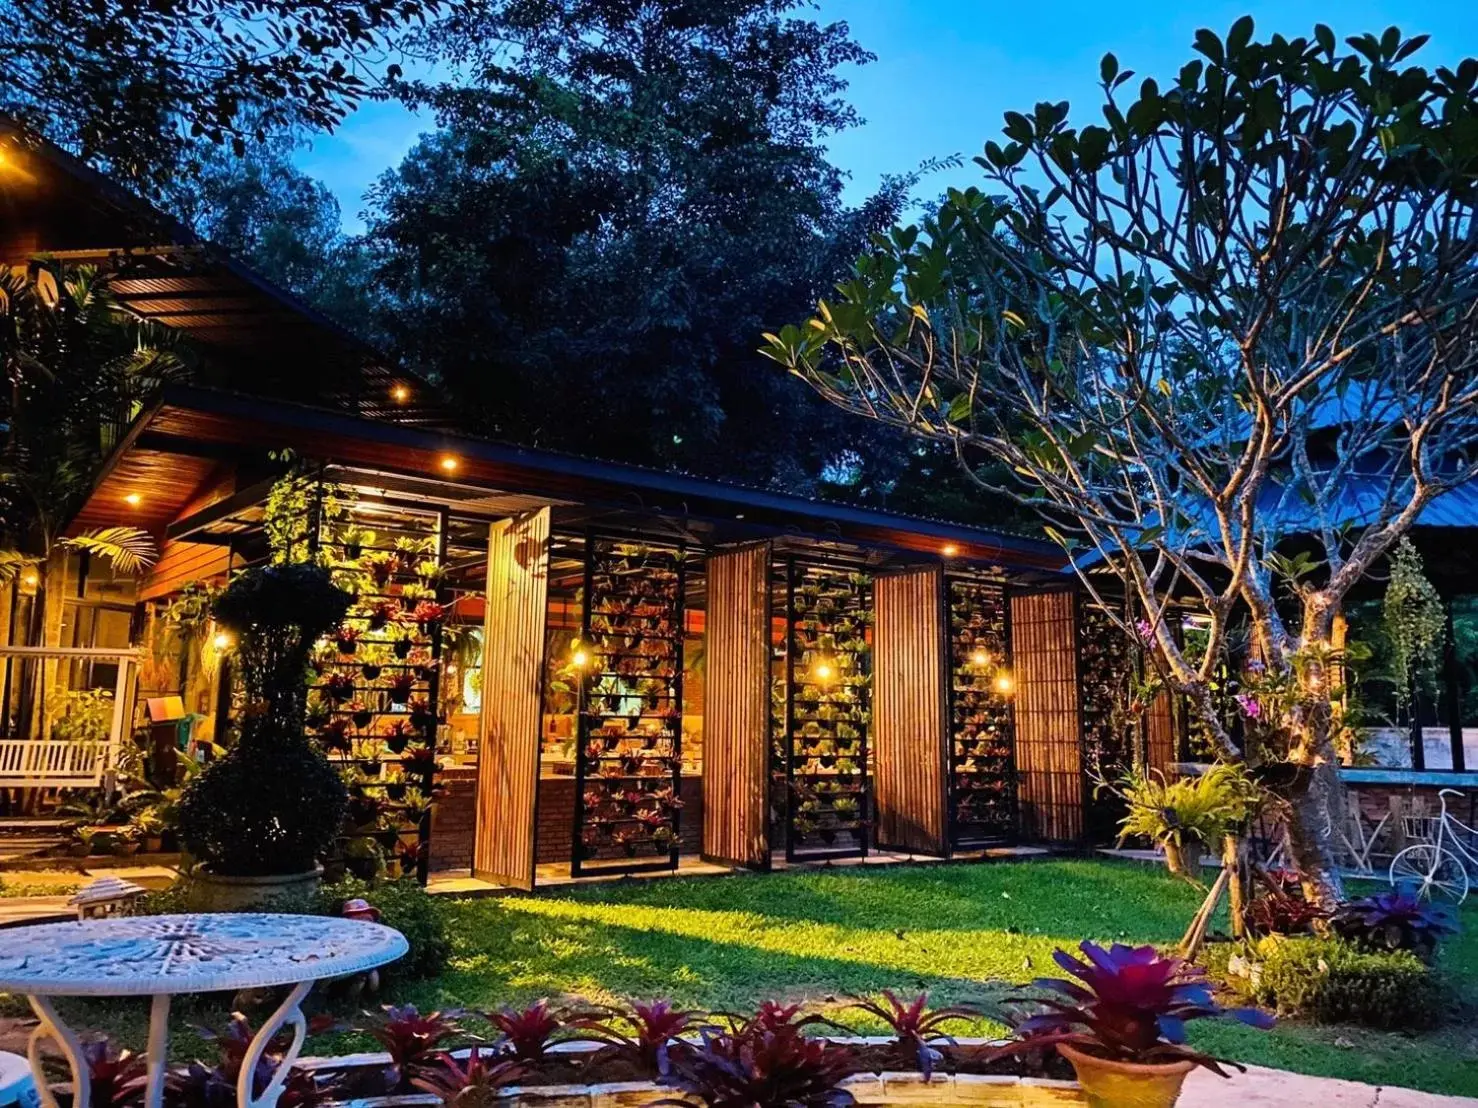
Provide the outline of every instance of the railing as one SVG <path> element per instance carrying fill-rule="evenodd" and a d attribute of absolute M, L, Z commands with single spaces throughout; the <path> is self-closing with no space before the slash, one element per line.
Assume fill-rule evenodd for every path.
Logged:
<path fill-rule="evenodd" d="M 120 744 L 132 721 L 137 651 L 106 648 L 0 647 L 4 711 L 0 715 L 0 787 L 98 787 L 110 782 Z M 111 692 L 97 686 L 95 670 L 101 665 L 116 665 L 117 671 Z M 86 732 L 75 736 L 64 735 L 67 730 Z M 100 733 L 106 716 L 106 735 Z"/>

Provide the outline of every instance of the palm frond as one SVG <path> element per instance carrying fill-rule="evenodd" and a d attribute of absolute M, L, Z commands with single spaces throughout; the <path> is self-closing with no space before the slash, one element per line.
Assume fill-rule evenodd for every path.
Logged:
<path fill-rule="evenodd" d="M 0 585 L 8 585 L 26 569 L 39 564 L 39 559 L 34 556 L 12 549 L 0 549 Z"/>
<path fill-rule="evenodd" d="M 137 573 L 151 566 L 157 561 L 158 553 L 152 535 L 136 527 L 114 526 L 95 530 L 60 540 L 62 544 L 108 560 L 118 572 Z"/>

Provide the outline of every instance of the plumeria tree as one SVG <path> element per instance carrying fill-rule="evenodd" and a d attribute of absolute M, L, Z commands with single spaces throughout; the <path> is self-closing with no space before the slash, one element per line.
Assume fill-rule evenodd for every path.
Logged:
<path fill-rule="evenodd" d="M 1331 731 L 1339 658 L 1333 639 L 1342 600 L 1443 492 L 1474 477 L 1478 415 L 1478 192 L 1478 59 L 1428 70 L 1413 60 L 1424 41 L 1391 30 L 1340 42 L 1322 25 L 1309 38 L 1254 40 L 1252 20 L 1240 19 L 1225 37 L 1198 31 L 1194 57 L 1165 85 L 1124 72 L 1111 54 L 1102 60 L 1099 119 L 1074 121 L 1065 101 L 1005 115 L 1004 140 L 984 146 L 985 187 L 951 191 L 929 218 L 881 238 L 813 319 L 766 337 L 766 353 L 843 408 L 952 446 L 971 474 L 1004 465 L 1017 480 L 983 489 L 1020 498 L 1040 511 L 1094 593 L 1109 569 L 1133 606 L 1121 629 L 1149 640 L 1168 685 L 1185 698 L 1218 755 L 1243 757 L 1224 725 L 1212 690 L 1235 628 L 1246 628 L 1258 672 L 1243 675 L 1243 704 L 1264 755 L 1292 763 L 1290 839 L 1308 891 L 1326 901 L 1340 896 L 1333 846 L 1341 799 Z M 1192 651 L 1177 633 L 1176 604 L 1189 597 L 1204 611 L 1208 627 Z"/>

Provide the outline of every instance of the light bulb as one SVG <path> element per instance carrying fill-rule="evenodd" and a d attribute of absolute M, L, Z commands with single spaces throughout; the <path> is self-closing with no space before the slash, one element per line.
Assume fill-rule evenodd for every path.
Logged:
<path fill-rule="evenodd" d="M 222 631 L 216 633 L 213 638 L 213 645 L 217 651 L 223 651 L 229 648 L 232 643 L 232 637 L 227 633 Z"/>
<path fill-rule="evenodd" d="M 986 666 L 989 662 L 989 656 L 985 650 L 975 650 L 971 656 L 971 661 L 973 665 L 981 667 Z"/>
<path fill-rule="evenodd" d="M 1013 688 L 1013 682 L 1010 676 L 1006 674 L 1000 674 L 995 681 L 995 686 L 998 691 L 1002 693 L 1010 693 Z"/>

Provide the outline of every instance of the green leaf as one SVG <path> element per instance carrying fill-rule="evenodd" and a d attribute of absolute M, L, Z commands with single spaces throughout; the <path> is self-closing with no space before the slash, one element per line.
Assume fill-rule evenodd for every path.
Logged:
<path fill-rule="evenodd" d="M 108 560 L 118 572 L 134 574 L 150 567 L 157 561 L 158 553 L 151 535 L 138 527 L 116 526 L 91 531 L 61 540 L 61 544 Z"/>
<path fill-rule="evenodd" d="M 1195 33 L 1194 48 L 1218 66 L 1223 63 L 1225 56 L 1220 39 L 1210 29 L 1202 28 Z"/>
<path fill-rule="evenodd" d="M 1106 53 L 1103 57 L 1100 64 L 1100 72 L 1101 80 L 1106 84 L 1112 83 L 1119 70 L 1119 65 L 1114 53 Z"/>
<path fill-rule="evenodd" d="M 1254 29 L 1254 21 L 1250 15 L 1245 15 L 1234 22 L 1228 34 L 1226 42 L 1226 52 L 1229 57 L 1244 50 L 1250 43 Z"/>

